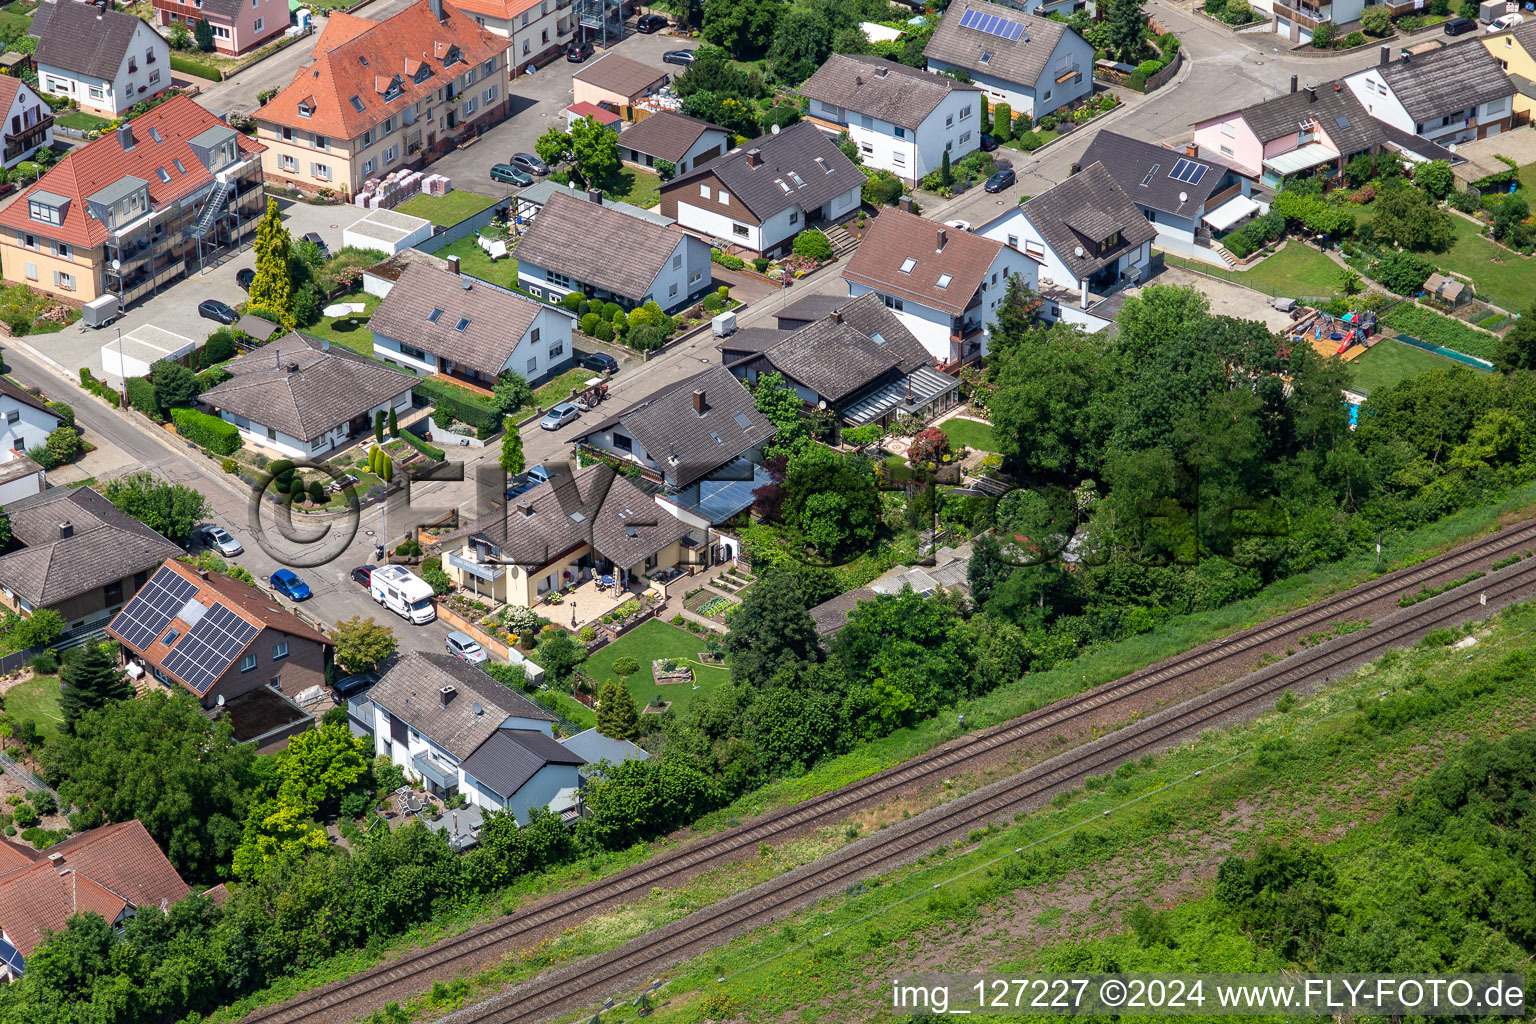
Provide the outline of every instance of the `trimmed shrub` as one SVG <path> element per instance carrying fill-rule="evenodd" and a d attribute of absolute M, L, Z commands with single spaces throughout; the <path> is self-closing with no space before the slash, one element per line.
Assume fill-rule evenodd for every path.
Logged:
<path fill-rule="evenodd" d="M 582 302 L 586 300 L 586 296 L 579 292 L 571 292 L 562 297 L 559 303 L 560 307 L 569 311 L 576 311 Z"/>
<path fill-rule="evenodd" d="M 1011 104 L 1000 102 L 993 105 L 993 135 L 1000 143 L 1009 141 L 1012 137 L 1012 117 Z"/>
<path fill-rule="evenodd" d="M 601 308 L 601 315 L 602 319 L 612 322 L 619 315 L 623 313 L 622 309 L 617 303 L 611 302 L 605 302 Z"/>
<path fill-rule="evenodd" d="M 717 249 L 712 249 L 711 258 L 713 262 L 732 270 L 743 270 L 746 264 L 741 258 L 723 252 Z"/>
<path fill-rule="evenodd" d="M 171 409 L 171 416 L 179 435 L 189 441 L 222 455 L 231 455 L 243 445 L 237 427 L 218 417 L 189 408 Z"/>
<path fill-rule="evenodd" d="M 126 392 L 129 406 L 142 412 L 156 421 L 163 422 L 165 418 L 155 398 L 153 386 L 147 378 L 137 377 L 126 380 Z"/>
<path fill-rule="evenodd" d="M 723 302 L 718 295 L 713 292 L 705 296 L 701 304 L 704 311 L 712 314 L 720 312 L 723 306 Z"/>
<path fill-rule="evenodd" d="M 174 53 L 169 55 L 171 68 L 202 79 L 218 82 L 223 80 L 223 74 L 219 69 Z"/>
<path fill-rule="evenodd" d="M 665 332 L 671 325 L 671 319 L 653 299 L 633 310 L 628 314 L 627 323 L 630 328 L 646 326 L 656 327 Z"/>
<path fill-rule="evenodd" d="M 320 480 L 312 480 L 308 485 L 308 497 L 310 502 L 317 505 L 325 504 L 326 498 L 324 486 Z"/>
<path fill-rule="evenodd" d="M 1337 47 L 1347 49 L 1365 45 L 1367 41 L 1365 35 L 1358 31 L 1352 31 L 1342 38 Z M 1374 8 L 1366 8 L 1367 12 Z"/>
<path fill-rule="evenodd" d="M 231 358 L 237 353 L 237 341 L 244 339 L 243 333 L 229 327 L 222 327 L 208 335 L 203 351 L 203 357 L 206 364 L 218 363 Z"/>
<path fill-rule="evenodd" d="M 60 417 L 62 424 L 72 426 L 76 426 L 75 414 L 73 408 L 65 402 L 56 400 L 47 402 L 47 407 Z"/>
<path fill-rule="evenodd" d="M 1315 28 L 1312 41 L 1313 48 L 1326 49 L 1332 45 L 1334 33 L 1334 25 L 1330 23 L 1322 23 Z"/>
<path fill-rule="evenodd" d="M 766 273 L 772 261 L 767 257 L 755 257 L 752 261 L 755 270 L 759 273 Z"/>
<path fill-rule="evenodd" d="M 592 336 L 598 340 L 606 342 L 614 341 L 615 335 L 614 325 L 610 321 L 604 320 L 600 320 L 596 326 Z"/>
<path fill-rule="evenodd" d="M 831 244 L 824 233 L 815 229 L 807 229 L 798 234 L 793 243 L 793 249 L 796 254 L 823 263 L 830 261 L 833 255 Z"/>
<path fill-rule="evenodd" d="M 665 343 L 666 337 L 661 328 L 650 325 L 641 325 L 630 332 L 626 343 L 637 352 L 646 352 L 661 348 Z"/>
<path fill-rule="evenodd" d="M 421 453 L 438 461 L 444 461 L 446 457 L 444 450 L 428 443 L 408 430 L 401 432 L 401 439 Z"/>
<path fill-rule="evenodd" d="M 581 330 L 588 335 L 593 335 L 596 326 L 602 319 L 598 313 L 593 312 L 589 312 L 581 317 L 580 322 Z"/>

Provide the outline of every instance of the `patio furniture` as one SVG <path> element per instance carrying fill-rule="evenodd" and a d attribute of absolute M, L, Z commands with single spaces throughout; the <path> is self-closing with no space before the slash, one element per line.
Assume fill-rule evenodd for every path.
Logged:
<path fill-rule="evenodd" d="M 323 308 L 322 315 L 329 317 L 338 317 L 346 315 L 353 312 L 352 303 L 334 303 Z"/>

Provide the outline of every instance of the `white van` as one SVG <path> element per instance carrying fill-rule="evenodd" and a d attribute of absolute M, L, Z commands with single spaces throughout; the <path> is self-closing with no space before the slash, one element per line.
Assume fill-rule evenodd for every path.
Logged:
<path fill-rule="evenodd" d="M 414 624 L 424 624 L 434 621 L 436 615 L 433 601 L 434 591 L 428 583 L 399 565 L 389 565 L 372 570 L 370 578 L 370 590 L 375 601 L 383 605 Z"/>

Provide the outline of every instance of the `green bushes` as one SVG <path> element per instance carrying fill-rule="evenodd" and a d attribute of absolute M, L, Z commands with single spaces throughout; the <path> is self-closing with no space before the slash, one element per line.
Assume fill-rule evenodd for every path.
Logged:
<path fill-rule="evenodd" d="M 733 270 L 742 270 L 746 266 L 745 261 L 738 257 L 727 254 L 718 249 L 711 249 L 711 256 L 712 262 Z"/>
<path fill-rule="evenodd" d="M 430 444 L 410 431 L 406 430 L 400 433 L 400 438 L 412 447 L 424 455 L 437 461 L 444 461 L 446 457 L 444 450 Z"/>
<path fill-rule="evenodd" d="M 188 408 L 171 409 L 171 417 L 180 436 L 213 452 L 223 455 L 231 455 L 241 447 L 242 443 L 238 430 L 234 425 L 212 415 Z"/>
<path fill-rule="evenodd" d="M 115 408 L 120 406 L 120 398 L 117 392 L 95 377 L 88 367 L 81 367 L 79 371 L 81 387 L 112 405 Z"/>
<path fill-rule="evenodd" d="M 1360 24 L 1364 34 L 1378 38 L 1386 36 L 1391 33 L 1391 22 L 1390 15 L 1386 7 L 1378 4 L 1366 7 L 1362 11 L 1360 17 Z"/>
<path fill-rule="evenodd" d="M 236 355 L 238 341 L 248 340 L 243 333 L 230 327 L 222 327 L 209 334 L 202 352 L 202 362 L 206 365 L 222 362 Z"/>
<path fill-rule="evenodd" d="M 1009 141 L 1012 137 L 1012 113 L 1010 103 L 1000 102 L 993 105 L 993 136 L 1001 143 Z"/>
<path fill-rule="evenodd" d="M 1334 27 L 1332 23 L 1325 22 L 1317 26 L 1314 30 L 1312 42 L 1313 47 L 1319 49 L 1327 49 L 1332 45 L 1334 33 Z"/>
<path fill-rule="evenodd" d="M 705 296 L 701 304 L 704 311 L 712 314 L 720 312 L 723 307 L 723 302 L 717 294 L 712 292 Z"/>
<path fill-rule="evenodd" d="M 140 411 L 158 422 L 163 422 L 165 417 L 156 400 L 152 384 L 147 378 L 137 377 L 127 380 L 125 388 L 129 406 Z"/>
<path fill-rule="evenodd" d="M 1428 276 L 1434 271 L 1434 266 L 1427 260 L 1411 253 L 1399 252 L 1387 252 L 1368 270 L 1371 276 L 1389 290 L 1400 295 L 1414 296 L 1419 292 Z"/>
<path fill-rule="evenodd" d="M 865 168 L 867 180 L 861 191 L 862 201 L 876 207 L 896 204 L 905 192 L 905 185 L 892 172 L 885 170 L 873 170 Z"/>
<path fill-rule="evenodd" d="M 442 595 L 448 593 L 452 586 L 451 579 L 442 568 L 440 558 L 433 557 L 424 559 L 421 565 L 421 576 L 433 589 L 435 595 Z"/>
<path fill-rule="evenodd" d="M 616 333 L 612 323 L 605 320 L 600 320 L 596 326 L 593 335 L 598 341 L 610 342 L 614 340 Z"/>
<path fill-rule="evenodd" d="M 1409 303 L 1400 303 L 1383 318 L 1383 322 L 1389 327 L 1427 343 L 1492 361 L 1498 342 L 1495 336 L 1473 328 L 1457 320 Z"/>
<path fill-rule="evenodd" d="M 793 250 L 798 255 L 814 260 L 819 263 L 825 263 L 831 261 L 833 254 L 832 246 L 824 233 L 815 229 L 807 229 L 798 234 L 793 243 Z"/>
<path fill-rule="evenodd" d="M 174 53 L 170 55 L 170 65 L 172 69 L 200 78 L 211 81 L 218 82 L 223 80 L 223 73 L 217 68 Z"/>
<path fill-rule="evenodd" d="M 627 324 L 630 329 L 642 327 L 655 327 L 664 334 L 670 333 L 674 326 L 674 322 L 671 317 L 667 315 L 655 301 L 652 300 L 630 311 L 627 317 Z"/>
<path fill-rule="evenodd" d="M 602 319 L 599 313 L 592 312 L 588 312 L 580 318 L 580 326 L 582 331 L 589 336 L 593 336 L 597 325 Z"/>
<path fill-rule="evenodd" d="M 1259 218 L 1233 231 L 1221 240 L 1222 245 L 1240 259 L 1252 254 L 1279 237 L 1283 232 L 1285 224 L 1283 216 L 1272 213 Z"/>
<path fill-rule="evenodd" d="M 876 424 L 871 424 L 847 429 L 842 432 L 842 439 L 844 443 L 861 447 L 878 441 L 884 434 L 883 428 Z"/>
<path fill-rule="evenodd" d="M 578 309 L 582 302 L 587 300 L 581 292 L 571 292 L 562 297 L 558 305 L 563 309 L 574 312 Z"/>
<path fill-rule="evenodd" d="M 474 427 L 482 438 L 491 436 L 501 429 L 500 413 L 487 405 L 466 397 L 453 386 L 424 377 L 414 385 L 415 391 L 428 397 L 440 412 Z"/>

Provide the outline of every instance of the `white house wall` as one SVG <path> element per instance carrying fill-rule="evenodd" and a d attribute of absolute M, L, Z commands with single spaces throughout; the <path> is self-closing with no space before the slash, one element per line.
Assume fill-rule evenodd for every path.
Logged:
<path fill-rule="evenodd" d="M 6 447 L 20 451 L 43 445 L 49 433 L 59 425 L 60 418 L 13 399 L 0 399 L 0 412 L 4 413 L 5 423 L 3 437 Z"/>
<path fill-rule="evenodd" d="M 27 129 L 25 125 L 27 110 L 31 108 L 38 108 L 38 119 L 51 115 L 51 109 L 32 88 L 24 83 L 17 90 L 10 107 L 4 114 L 1 124 L 9 131 L 13 116 L 20 119 L 23 126 L 16 134 L 23 134 Z M 12 167 L 23 160 L 29 159 L 42 146 L 51 146 L 54 138 L 53 129 L 50 125 L 45 131 L 38 146 L 21 152 L 4 162 L 4 167 Z"/>
<path fill-rule="evenodd" d="M 0 506 L 7 505 L 14 501 L 41 493 L 45 485 L 45 474 L 43 470 L 39 469 L 34 472 L 0 484 Z"/>
<path fill-rule="evenodd" d="M 1080 36 L 1070 31 L 1062 35 L 1047 62 L 1044 70 L 1035 82 L 1012 82 L 995 75 L 957 66 L 945 61 L 932 59 L 928 60 L 928 71 L 936 72 L 965 70 L 970 76 L 971 84 L 983 89 L 991 103 L 1008 102 L 1014 114 L 1028 114 L 1035 119 L 1092 93 L 1093 48 Z M 1060 68 L 1071 65 L 1075 61 L 1081 74 L 1081 81 L 1059 83 L 1055 81 Z"/>
<path fill-rule="evenodd" d="M 854 110 L 832 106 L 820 101 L 812 101 L 811 113 L 815 116 L 845 124 L 850 138 L 858 147 L 865 166 L 890 171 L 910 184 L 940 168 L 945 147 L 950 146 L 950 158 L 953 163 L 979 147 L 979 92 L 957 91 L 948 94 L 916 130 L 902 128 L 881 119 L 865 116 Z"/>
<path fill-rule="evenodd" d="M 910 300 L 903 300 L 903 310 L 892 310 L 893 314 L 905 325 L 935 360 L 947 361 L 949 357 L 952 316 Z M 858 282 L 848 282 L 849 295 L 855 298 L 866 293 L 877 290 Z"/>
<path fill-rule="evenodd" d="M 1360 102 L 1373 117 L 1411 134 L 1415 133 L 1415 122 L 1374 67 L 1345 78 L 1345 82 Z"/>
<path fill-rule="evenodd" d="M 219 418 L 236 426 L 242 437 L 260 446 L 276 448 L 296 458 L 317 458 L 348 442 L 353 435 L 348 431 L 346 423 L 338 424 L 313 441 L 307 442 L 280 431 L 273 431 L 269 435 L 267 425 L 235 415 L 227 410 L 219 409 Z M 396 400 L 378 404 L 367 412 L 367 420 L 370 426 L 379 412 L 388 413 L 392 406 L 398 415 L 410 411 L 412 404 L 412 392 L 408 390 Z"/>
<path fill-rule="evenodd" d="M 540 310 L 531 326 L 498 371 L 509 369 L 524 377 L 531 383 L 539 383 L 555 372 L 561 371 L 573 363 L 572 334 L 573 316 L 550 305 Z M 401 340 L 375 332 L 374 337 L 375 358 L 422 375 L 432 375 L 438 372 L 437 355 L 419 341 L 405 340 L 405 344 L 425 353 L 425 359 L 401 351 Z M 539 333 L 539 340 L 535 342 L 532 335 L 536 329 Z"/>
<path fill-rule="evenodd" d="M 506 802 L 505 808 L 516 816 L 520 825 L 528 822 L 530 809 L 534 807 L 546 807 L 558 794 L 561 789 L 579 787 L 581 783 L 578 766 L 546 764 Z"/>
<path fill-rule="evenodd" d="M 41 63 L 36 66 L 41 91 L 70 96 L 83 106 L 118 113 L 170 86 L 169 47 L 166 41 L 147 24 L 141 21 L 137 27 L 116 75 L 110 80 L 85 75 Z M 154 63 L 147 62 L 146 57 L 152 51 L 156 57 Z M 92 87 L 100 90 L 99 96 L 92 96 Z M 68 88 L 58 89 L 53 86 L 68 83 Z M 136 66 L 136 71 L 129 73 L 130 64 Z"/>

